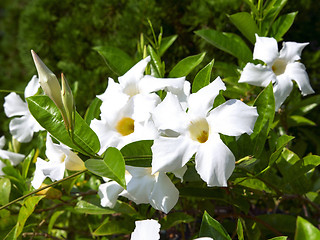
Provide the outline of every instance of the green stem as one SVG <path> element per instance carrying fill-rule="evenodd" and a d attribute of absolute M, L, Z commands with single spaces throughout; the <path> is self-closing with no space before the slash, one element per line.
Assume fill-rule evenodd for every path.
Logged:
<path fill-rule="evenodd" d="M 22 94 L 23 96 L 24 92 L 20 91 L 8 90 L 1 90 L 0 88 L 0 93 L 9 93 L 14 92 L 18 94 Z"/>
<path fill-rule="evenodd" d="M 37 193 L 43 190 L 56 185 L 69 179 L 79 175 L 89 170 L 85 169 L 85 170 L 75 173 L 67 177 L 53 183 L 49 184 L 44 187 L 38 189 L 20 197 L 16 199 L 1 207 L 0 206 L 0 210 L 4 209 L 9 206 L 21 200 L 22 200 L 27 197 Z"/>

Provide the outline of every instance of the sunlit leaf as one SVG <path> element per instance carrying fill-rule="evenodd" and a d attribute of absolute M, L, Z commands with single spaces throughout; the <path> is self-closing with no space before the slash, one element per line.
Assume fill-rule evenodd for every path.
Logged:
<path fill-rule="evenodd" d="M 310 222 L 299 216 L 298 216 L 296 224 L 295 240 L 305 239 L 312 240 L 319 240 L 320 238 L 320 230 L 311 224 Z"/>
<path fill-rule="evenodd" d="M 196 92 L 202 88 L 206 86 L 210 83 L 212 69 L 214 62 L 214 60 L 213 60 L 202 69 L 198 72 L 193 81 L 192 86 L 192 92 L 194 93 Z"/>
<path fill-rule="evenodd" d="M 281 41 L 283 36 L 290 28 L 291 27 L 298 12 L 291 12 L 293 13 L 286 14 L 279 17 L 273 24 L 270 31 L 269 36 L 274 38 L 278 41 Z"/>
<path fill-rule="evenodd" d="M 9 201 L 10 194 L 11 190 L 11 183 L 9 179 L 7 178 L 1 178 L 0 181 L 0 205 L 4 205 L 8 203 Z"/>
<path fill-rule="evenodd" d="M 203 216 L 201 225 L 200 230 L 199 237 L 210 237 L 216 240 L 231 240 L 231 238 L 228 234 L 227 232 L 221 224 L 210 216 L 206 211 Z"/>

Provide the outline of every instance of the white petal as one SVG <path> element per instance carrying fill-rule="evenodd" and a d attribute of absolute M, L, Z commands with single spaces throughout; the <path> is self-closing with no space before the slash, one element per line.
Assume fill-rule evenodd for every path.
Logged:
<path fill-rule="evenodd" d="M 23 154 L 16 153 L 4 150 L 0 150 L 0 158 L 4 159 L 8 159 L 11 163 L 14 167 L 15 166 L 21 162 L 25 157 Z"/>
<path fill-rule="evenodd" d="M 190 159 L 197 150 L 200 143 L 196 142 L 192 140 L 186 136 L 182 135 L 176 138 L 164 137 L 160 137 L 154 140 L 154 143 L 151 148 L 152 152 L 152 173 L 155 173 L 159 171 L 168 172 L 174 171 L 183 167 Z"/>
<path fill-rule="evenodd" d="M 206 182 L 208 186 L 227 186 L 227 180 L 231 175 L 234 169 L 235 165 L 235 160 L 234 156 L 227 146 L 223 143 L 218 134 L 213 134 L 209 137 L 208 141 L 201 145 L 195 157 L 196 169 L 202 179 Z"/>
<path fill-rule="evenodd" d="M 1 136 L 0 141 L 0 149 L 4 149 L 2 148 L 5 146 L 6 140 L 5 142 L 5 137 L 3 136 Z"/>
<path fill-rule="evenodd" d="M 264 61 L 267 65 L 271 66 L 274 61 L 279 57 L 277 41 L 273 38 L 263 37 L 259 37 L 256 33 L 256 42 L 254 48 L 253 55 L 253 59 L 258 59 Z"/>
<path fill-rule="evenodd" d="M 35 126 L 38 126 L 38 124 L 34 119 L 30 113 L 19 118 L 15 118 L 10 121 L 9 126 L 10 132 L 13 137 L 20 142 L 30 142 L 32 138 L 35 131 Z"/>
<path fill-rule="evenodd" d="M 153 93 L 154 94 L 146 94 L 148 95 L 139 94 L 132 97 L 131 99 L 133 102 L 134 107 L 133 105 L 134 110 L 132 116 L 133 119 L 140 122 L 145 121 L 150 118 L 151 114 L 151 113 L 154 109 L 161 101 L 161 100 L 157 94 Z"/>
<path fill-rule="evenodd" d="M 66 154 L 65 165 L 66 169 L 72 171 L 81 171 L 86 169 L 86 168 L 83 161 L 82 160 L 78 155 L 69 149 L 63 149 L 64 153 Z"/>
<path fill-rule="evenodd" d="M 16 116 L 28 114 L 29 112 L 27 103 L 23 101 L 20 97 L 20 96 L 13 92 L 12 92 L 4 98 L 5 100 L 4 105 L 4 109 L 5 113 L 7 116 L 8 117 Z"/>
<path fill-rule="evenodd" d="M 39 80 L 35 74 L 29 82 L 25 89 L 24 94 L 25 98 L 32 96 L 37 93 L 38 90 L 40 86 Z"/>
<path fill-rule="evenodd" d="M 287 65 L 286 69 L 285 74 L 289 75 L 290 79 L 292 79 L 296 81 L 300 90 L 301 91 L 303 96 L 314 93 L 314 91 L 311 86 L 310 84 L 308 75 L 303 64 L 299 62 L 295 62 Z"/>
<path fill-rule="evenodd" d="M 290 94 L 292 90 L 293 86 L 293 84 L 290 78 L 290 77 L 285 74 L 283 74 L 276 77 L 278 78 L 276 83 L 273 87 L 273 89 L 275 100 L 275 111 L 279 111 L 278 110 L 283 103 Z"/>
<path fill-rule="evenodd" d="M 197 92 L 190 95 L 188 101 L 189 110 L 188 111 L 188 115 L 192 116 L 192 118 L 196 117 L 197 118 L 205 118 L 210 110 L 213 106 L 213 104 L 214 100 L 219 93 L 220 90 L 226 90 L 225 84 L 224 84 L 219 76 L 215 80 L 208 85 L 204 87 Z"/>
<path fill-rule="evenodd" d="M 216 108 L 211 111 L 207 119 L 209 123 L 210 128 L 210 132 L 218 132 L 226 135 L 233 136 L 238 136 L 244 133 L 252 134 L 253 129 L 258 115 L 256 107 L 251 107 L 239 100 L 232 99 L 220 105 Z"/>
<path fill-rule="evenodd" d="M 283 42 L 283 46 L 281 50 L 280 49 L 280 54 L 279 58 L 284 59 L 289 63 L 291 63 L 293 62 L 301 59 L 301 55 L 302 51 L 309 43 L 305 43 L 287 42 Z"/>
<path fill-rule="evenodd" d="M 123 189 L 119 184 L 114 181 L 111 181 L 100 185 L 99 188 L 98 192 L 99 196 L 101 199 L 101 206 L 106 207 L 113 208 L 115 205 L 117 201 L 119 195 L 123 190 Z"/>
<path fill-rule="evenodd" d="M 152 76 L 148 75 L 146 75 L 140 80 L 138 86 L 139 84 L 140 93 L 145 94 L 158 91 L 158 90 L 171 89 L 174 91 L 182 90 L 184 86 L 185 77 L 177 78 L 156 78 Z"/>
<path fill-rule="evenodd" d="M 49 133 L 47 133 L 46 144 L 46 151 L 45 153 L 48 159 L 51 161 L 59 163 L 63 162 L 66 156 L 65 155 L 63 151 L 61 151 L 61 147 L 57 144 L 54 144 L 51 137 Z"/>
<path fill-rule="evenodd" d="M 183 182 L 183 177 L 186 171 L 187 171 L 187 167 L 185 164 L 182 168 L 172 171 L 172 172 L 176 177 L 181 179 L 181 182 Z"/>
<path fill-rule="evenodd" d="M 32 186 L 36 189 L 38 189 L 41 185 L 45 179 L 46 177 L 43 173 L 42 168 L 44 164 L 45 167 L 45 161 L 40 158 L 37 158 L 36 167 L 34 174 L 34 177 L 32 181 L 31 182 Z"/>
<path fill-rule="evenodd" d="M 127 72 L 122 76 L 118 78 L 118 80 L 121 86 L 123 87 L 124 91 L 126 91 L 126 88 L 131 87 L 131 84 L 137 84 L 142 78 L 144 74 L 145 69 L 150 60 L 150 56 L 146 57 L 148 58 L 143 59 L 136 64 Z"/>
<path fill-rule="evenodd" d="M 168 92 L 164 100 L 156 107 L 152 113 L 152 118 L 157 128 L 163 130 L 170 129 L 172 130 L 180 133 L 184 131 L 187 127 L 189 120 L 188 122 L 188 117 L 186 113 L 182 108 L 176 95 L 172 94 L 173 93 Z"/>
<path fill-rule="evenodd" d="M 161 225 L 155 220 L 151 219 L 150 220 L 146 220 L 136 221 L 135 224 L 136 226 L 134 232 L 132 232 L 131 236 L 131 240 L 159 240 L 160 238 L 160 233 L 159 235 Z"/>
<path fill-rule="evenodd" d="M 239 83 L 248 83 L 252 85 L 266 87 L 270 82 L 274 82 L 276 78 L 275 74 L 274 73 L 270 67 L 261 65 L 262 64 L 255 65 L 251 63 L 248 63 L 243 70 L 243 71 L 239 80 Z"/>
<path fill-rule="evenodd" d="M 152 207 L 163 212 L 167 214 L 176 204 L 179 198 L 179 192 L 175 186 L 166 174 L 162 172 L 159 172 L 156 177 L 156 182 L 149 198 L 150 203 Z"/>

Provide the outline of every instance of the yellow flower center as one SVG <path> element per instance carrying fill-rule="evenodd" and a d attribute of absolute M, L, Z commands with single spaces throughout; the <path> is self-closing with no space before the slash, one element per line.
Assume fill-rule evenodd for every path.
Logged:
<path fill-rule="evenodd" d="M 116 126 L 116 129 L 121 135 L 126 136 L 134 132 L 134 121 L 133 119 L 128 117 L 124 117 L 119 121 L 118 122 Z"/>
<path fill-rule="evenodd" d="M 276 76 L 277 74 L 277 76 L 282 74 L 284 73 L 286 68 L 287 62 L 281 59 L 277 59 L 272 66 L 272 69 L 275 74 Z"/>
<path fill-rule="evenodd" d="M 205 143 L 208 139 L 209 135 L 209 125 L 206 119 L 203 118 L 196 121 L 192 121 L 188 128 L 191 138 L 192 139 L 201 143 Z"/>

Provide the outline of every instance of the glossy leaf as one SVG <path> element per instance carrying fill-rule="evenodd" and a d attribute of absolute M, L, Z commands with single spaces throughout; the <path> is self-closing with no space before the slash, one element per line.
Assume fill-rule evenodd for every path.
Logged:
<path fill-rule="evenodd" d="M 35 96 L 27 98 L 27 100 L 29 109 L 31 113 L 43 128 L 44 128 L 54 137 L 59 141 L 64 144 L 75 150 L 80 152 L 86 155 L 94 156 L 100 149 L 100 144 L 99 140 L 97 136 L 94 132 L 81 117 L 78 113 L 75 114 L 74 143 L 70 137 L 65 127 L 63 119 L 59 110 L 49 97 L 45 96 Z"/>
<path fill-rule="evenodd" d="M 175 78 L 187 76 L 191 71 L 201 63 L 206 53 L 201 53 L 199 54 L 187 57 L 178 62 L 169 73 L 169 77 Z"/>
<path fill-rule="evenodd" d="M 116 75 L 120 76 L 124 74 L 135 64 L 134 62 L 129 55 L 122 50 L 118 48 L 110 46 L 99 46 L 92 48 L 95 50 L 100 54 L 105 61 L 107 65 Z"/>
<path fill-rule="evenodd" d="M 130 143 L 125 146 L 120 150 L 125 160 L 127 166 L 128 165 L 142 167 L 151 167 L 152 154 L 151 147 L 153 145 L 153 141 L 151 140 L 141 140 L 143 141 L 139 141 L 131 143 Z"/>
<path fill-rule="evenodd" d="M 198 72 L 193 81 L 192 86 L 192 92 L 194 93 L 201 89 L 202 88 L 206 86 L 210 83 L 212 68 L 214 63 L 214 59 L 202 69 Z"/>
<path fill-rule="evenodd" d="M 160 57 L 164 54 L 169 47 L 174 43 L 178 36 L 179 35 L 173 35 L 168 37 L 162 38 L 161 43 L 160 50 L 159 48 L 159 53 Z"/>
<path fill-rule="evenodd" d="M 8 203 L 9 201 L 10 194 L 11 190 L 11 183 L 9 179 L 7 178 L 1 178 L 0 181 L 0 205 L 4 205 Z"/>
<path fill-rule="evenodd" d="M 279 237 L 275 237 L 268 240 L 287 240 L 288 237 L 286 236 L 281 236 Z"/>
<path fill-rule="evenodd" d="M 229 16 L 229 18 L 230 20 L 246 38 L 253 44 L 256 42 L 255 34 L 257 33 L 259 36 L 259 30 L 252 16 L 252 15 L 247 12 L 240 12 Z"/>
<path fill-rule="evenodd" d="M 208 42 L 221 50 L 226 52 L 232 55 L 245 63 L 246 63 L 252 60 L 253 56 L 251 51 L 244 41 L 237 35 L 232 33 L 228 33 L 216 31 L 217 30 L 207 29 L 202 29 L 204 30 L 199 30 L 195 32 L 195 34 L 201 37 Z"/>
<path fill-rule="evenodd" d="M 289 117 L 288 121 L 288 125 L 289 127 L 304 126 L 316 126 L 316 123 L 309 119 L 308 119 L 305 117 L 297 115 L 293 115 Z"/>
<path fill-rule="evenodd" d="M 269 35 L 274 38 L 278 41 L 281 41 L 284 35 L 290 28 L 291 27 L 298 12 L 293 12 L 288 14 L 280 16 L 273 24 L 271 28 L 271 32 Z"/>
<path fill-rule="evenodd" d="M 278 158 L 280 156 L 283 149 L 290 141 L 294 139 L 294 137 L 286 135 L 281 135 L 277 140 L 276 149 L 274 153 L 273 152 L 270 158 L 269 165 L 270 167 Z"/>
<path fill-rule="evenodd" d="M 295 240 L 305 239 L 312 240 L 319 240 L 320 238 L 320 230 L 311 224 L 310 222 L 299 216 L 298 216 L 296 224 Z"/>
<path fill-rule="evenodd" d="M 120 151 L 117 149 L 113 147 L 109 147 L 104 154 L 104 156 L 103 160 L 95 159 L 90 159 L 84 162 L 87 169 L 93 173 L 102 177 L 106 177 L 111 179 L 115 181 L 120 184 L 123 188 L 126 188 L 125 175 L 125 162 L 123 157 Z"/>
<path fill-rule="evenodd" d="M 153 48 L 149 45 L 147 48 L 147 50 L 149 54 L 151 57 L 151 66 L 155 75 L 155 77 L 164 77 L 164 68 L 162 64 L 160 56 L 159 56 Z"/>
<path fill-rule="evenodd" d="M 199 237 L 210 237 L 216 240 L 231 240 L 231 238 L 228 234 L 227 232 L 221 224 L 210 216 L 206 211 L 203 216 L 201 225 L 200 230 Z"/>
<path fill-rule="evenodd" d="M 100 107 L 102 103 L 102 102 L 99 98 L 95 98 L 91 103 L 85 114 L 84 119 L 89 126 L 91 122 L 94 119 L 99 119 L 100 115 Z"/>

